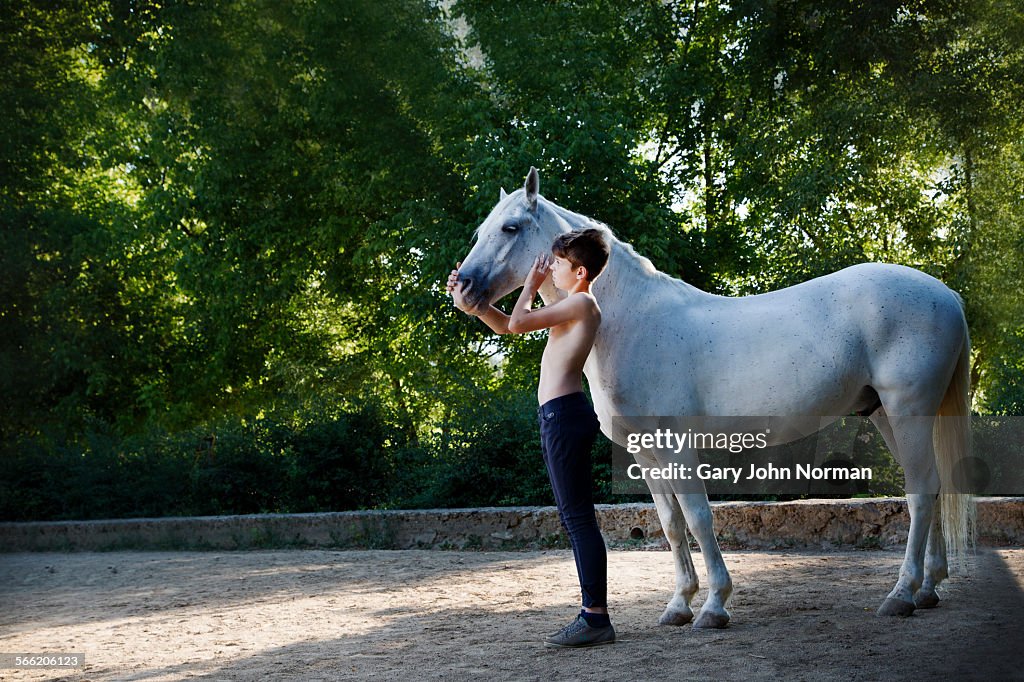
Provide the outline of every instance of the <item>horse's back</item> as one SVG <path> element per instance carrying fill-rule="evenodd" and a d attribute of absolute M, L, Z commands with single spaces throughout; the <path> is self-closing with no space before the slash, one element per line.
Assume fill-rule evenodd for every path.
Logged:
<path fill-rule="evenodd" d="M 919 270 L 901 265 L 871 262 L 859 264 L 785 288 L 763 294 L 734 298 L 729 300 L 757 304 L 780 300 L 798 301 L 802 304 L 816 303 L 822 307 L 827 307 L 831 301 L 843 303 L 861 303 L 876 302 L 883 304 L 889 301 L 902 300 L 910 302 L 934 301 L 945 304 L 957 304 L 957 295 L 939 280 Z"/>
<path fill-rule="evenodd" d="M 878 263 L 867 263 L 857 265 L 783 289 L 759 295 L 721 300 L 722 310 L 758 319 L 777 319 L 780 323 L 813 325 L 820 340 L 828 340 L 830 331 L 837 331 L 843 334 L 858 333 L 867 341 L 878 343 L 885 341 L 889 334 L 899 335 L 912 329 L 954 326 L 957 333 L 963 314 L 959 296 L 939 280 L 923 272 L 906 266 Z"/>

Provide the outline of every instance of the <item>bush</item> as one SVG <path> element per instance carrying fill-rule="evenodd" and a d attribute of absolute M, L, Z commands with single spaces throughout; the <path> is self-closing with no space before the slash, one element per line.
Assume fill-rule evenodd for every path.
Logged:
<path fill-rule="evenodd" d="M 100 426 L 76 443 L 29 439 L 8 447 L 0 458 L 0 519 L 12 521 L 336 511 L 369 508 L 430 508 L 554 504 L 553 496 L 542 459 L 534 406 L 523 397 L 461 419 L 466 423 L 452 424 L 447 434 L 423 443 L 413 442 L 374 405 L 339 413 L 306 415 L 302 418 L 246 420 L 236 419 L 175 434 L 157 431 L 119 439 Z M 611 495 L 611 448 L 607 440 L 600 436 L 593 450 L 596 502 L 608 502 L 634 498 Z"/>
<path fill-rule="evenodd" d="M 461 507 L 538 505 L 553 504 L 553 499 L 541 455 L 535 413 L 514 409 L 494 415 L 493 420 L 479 425 L 474 431 L 463 436 L 449 436 L 435 444 L 435 457 L 427 479 L 417 495 L 402 501 L 410 507 Z"/>
<path fill-rule="evenodd" d="M 312 424 L 294 435 L 291 445 L 293 462 L 292 479 L 292 498 L 295 502 L 295 511 L 344 510 L 376 507 L 386 503 L 391 493 L 395 469 L 395 450 L 401 447 L 403 438 L 399 430 L 390 428 L 374 408 L 356 413 L 344 414 L 333 420 Z"/>

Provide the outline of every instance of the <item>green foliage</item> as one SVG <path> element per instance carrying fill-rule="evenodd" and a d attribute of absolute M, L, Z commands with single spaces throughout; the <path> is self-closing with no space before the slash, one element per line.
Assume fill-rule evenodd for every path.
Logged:
<path fill-rule="evenodd" d="M 974 344 L 975 408 L 1001 414 L 1021 413 L 1024 225 L 1019 205 L 1024 192 L 1024 10 L 1003 0 L 924 0 L 915 3 L 820 0 L 665 3 L 648 0 L 498 4 L 476 0 L 374 0 L 222 3 L 14 0 L 0 17 L 0 329 L 0 413 L 5 517 L 323 509 L 402 504 L 477 504 L 547 499 L 531 410 L 542 338 L 496 337 L 452 308 L 440 285 L 503 187 L 514 189 L 531 163 L 542 169 L 544 193 L 561 204 L 606 222 L 663 270 L 711 291 L 735 294 L 772 290 L 867 259 L 906 263 L 937 275 L 964 295 Z M 215 433 L 217 460 L 196 459 L 196 443 Z M 607 461 L 605 442 L 595 452 L 601 472 Z M 167 486 L 125 484 L 165 477 Z"/>
<path fill-rule="evenodd" d="M 459 439 L 451 438 L 445 443 L 447 456 L 439 461 L 439 471 L 432 478 L 420 480 L 423 485 L 410 501 L 413 507 L 449 506 L 454 507 L 472 507 L 502 505 L 551 505 L 554 500 L 540 455 L 540 446 L 536 423 L 536 412 L 527 405 L 524 409 L 497 413 L 493 419 L 480 422 L 473 433 Z"/>
<path fill-rule="evenodd" d="M 448 434 L 421 445 L 407 441 L 402 429 L 386 421 L 381 410 L 372 406 L 356 412 L 305 414 L 303 420 L 266 418 L 253 422 L 231 418 L 213 427 L 172 434 L 156 431 L 125 438 L 94 432 L 78 443 L 47 444 L 27 439 L 0 456 L 0 521 L 45 520 L 330 511 L 373 508 L 424 508 L 554 504 L 551 489 L 540 457 L 535 410 L 521 403 L 453 425 Z M 610 502 L 610 449 L 606 442 L 595 446 L 595 476 L 598 482 L 597 502 Z"/>

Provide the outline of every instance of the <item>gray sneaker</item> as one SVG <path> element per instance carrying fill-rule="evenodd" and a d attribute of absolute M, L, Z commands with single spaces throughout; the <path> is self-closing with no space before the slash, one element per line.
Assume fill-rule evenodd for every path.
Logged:
<path fill-rule="evenodd" d="M 615 639 L 614 626 L 600 627 L 596 628 L 589 625 L 582 615 L 577 615 L 576 619 L 556 633 L 545 639 L 545 647 L 562 647 L 573 648 L 593 646 L 614 643 Z"/>

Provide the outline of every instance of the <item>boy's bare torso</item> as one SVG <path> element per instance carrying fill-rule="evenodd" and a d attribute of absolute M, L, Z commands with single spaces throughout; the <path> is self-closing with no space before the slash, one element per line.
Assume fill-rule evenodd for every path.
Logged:
<path fill-rule="evenodd" d="M 587 314 L 550 328 L 548 340 L 542 357 L 538 393 L 539 404 L 543 404 L 555 398 L 583 390 L 582 379 L 583 366 L 592 348 L 600 321 L 600 310 L 594 297 L 588 293 L 577 293 L 573 296 L 586 296 L 589 300 L 589 305 L 585 307 Z"/>

